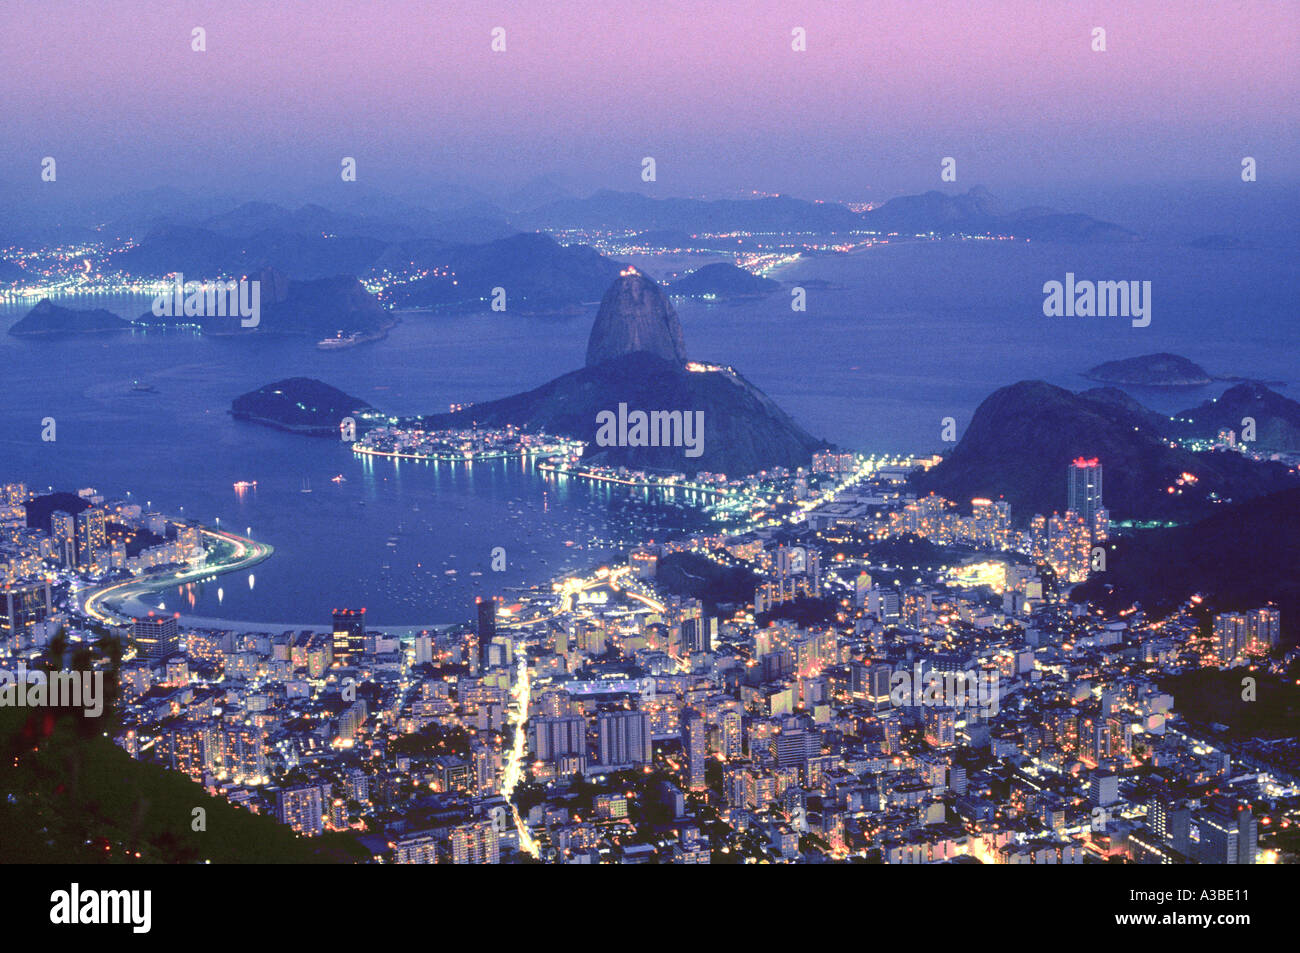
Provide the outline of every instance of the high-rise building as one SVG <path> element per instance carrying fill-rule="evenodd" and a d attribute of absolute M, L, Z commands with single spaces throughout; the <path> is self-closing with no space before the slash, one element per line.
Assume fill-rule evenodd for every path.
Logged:
<path fill-rule="evenodd" d="M 345 743 L 350 743 L 356 740 L 357 733 L 365 721 L 368 715 L 366 701 L 358 699 L 340 713 L 338 721 L 339 727 L 338 738 Z"/>
<path fill-rule="evenodd" d="M 873 586 L 867 596 L 867 613 L 882 622 L 890 622 L 897 621 L 901 616 L 901 596 L 896 590 Z"/>
<path fill-rule="evenodd" d="M 1092 804 L 1107 807 L 1119 801 L 1119 777 L 1113 772 L 1104 770 L 1095 772 L 1090 780 L 1089 791 L 1089 799 Z"/>
<path fill-rule="evenodd" d="M 1221 806 L 1194 814 L 1192 823 L 1196 831 L 1196 839 L 1193 845 L 1193 852 L 1199 862 L 1205 864 L 1254 864 L 1257 838 L 1255 821 L 1248 808 L 1243 805 L 1236 811 Z"/>
<path fill-rule="evenodd" d="M 553 762 L 566 755 L 586 755 L 586 719 L 580 715 L 565 715 L 557 717 L 546 717 L 534 718 L 530 725 L 533 735 L 533 750 L 537 759 L 544 762 Z"/>
<path fill-rule="evenodd" d="M 969 522 L 969 539 L 977 547 L 993 549 L 1005 549 L 1011 533 L 1011 517 L 1009 504 L 1005 501 L 995 501 L 985 498 L 974 498 L 972 502 L 972 516 Z"/>
<path fill-rule="evenodd" d="M 90 507 L 76 516 L 78 565 L 89 565 L 94 563 L 99 552 L 108 549 L 107 534 L 107 518 L 106 511 L 99 507 Z"/>
<path fill-rule="evenodd" d="M 393 852 L 393 864 L 436 864 L 438 855 L 437 843 L 432 834 L 422 832 L 398 837 L 391 844 Z"/>
<path fill-rule="evenodd" d="M 648 714 L 638 711 L 615 711 L 598 713 L 599 761 L 601 765 L 645 764 L 652 761 L 651 729 Z"/>
<path fill-rule="evenodd" d="M 855 607 L 863 607 L 866 601 L 868 595 L 872 587 L 872 578 L 866 571 L 862 571 L 856 578 L 854 584 L 854 594 L 853 603 Z"/>
<path fill-rule="evenodd" d="M 821 593 L 820 557 L 817 550 L 799 546 L 779 545 L 773 556 L 773 578 L 766 588 L 763 599 L 767 605 L 781 604 L 802 597 L 817 598 Z"/>
<path fill-rule="evenodd" d="M 702 604 L 697 600 L 691 600 L 683 608 L 680 623 L 680 633 L 681 653 L 710 652 L 713 646 L 710 622 L 715 621 L 703 614 Z"/>
<path fill-rule="evenodd" d="M 1247 617 L 1239 613 L 1230 612 L 1215 615 L 1213 622 L 1213 636 L 1216 654 L 1220 662 L 1229 662 L 1244 653 L 1249 640 Z"/>
<path fill-rule="evenodd" d="M 298 833 L 313 836 L 323 833 L 324 823 L 321 789 L 320 785 L 306 785 L 298 787 L 283 789 L 278 792 L 276 807 L 276 816 L 279 821 L 289 826 Z"/>
<path fill-rule="evenodd" d="M 897 754 L 901 751 L 902 719 L 897 711 L 886 712 L 880 716 L 882 735 L 881 749 L 882 753 L 889 755 Z"/>
<path fill-rule="evenodd" d="M 57 550 L 58 556 L 65 566 L 70 568 L 78 566 L 77 550 L 77 536 L 76 519 L 73 515 L 61 510 L 55 510 L 51 515 L 51 535 Z"/>
<path fill-rule="evenodd" d="M 476 738 L 471 744 L 470 754 L 475 794 L 481 797 L 494 792 L 498 789 L 498 770 L 500 761 L 497 751 Z"/>
<path fill-rule="evenodd" d="M 348 609 L 334 609 L 332 614 L 333 622 L 333 659 L 346 665 L 350 660 L 363 654 L 365 638 L 365 607 L 358 610 Z"/>
<path fill-rule="evenodd" d="M 686 762 L 687 788 L 692 791 L 701 791 L 707 788 L 705 771 L 708 751 L 707 738 L 707 726 L 701 714 L 693 709 L 687 709 L 682 713 L 681 720 L 682 744 Z"/>
<path fill-rule="evenodd" d="M 451 862 L 455 864 L 499 864 L 499 838 L 497 830 L 490 819 L 459 825 L 450 831 Z"/>
<path fill-rule="evenodd" d="M 475 633 L 476 639 L 475 652 L 478 672 L 486 671 L 490 666 L 490 647 L 496 636 L 496 616 L 499 598 L 495 597 L 484 598 L 480 596 L 475 598 L 477 615 Z"/>
<path fill-rule="evenodd" d="M 237 783 L 255 784 L 264 783 L 267 775 L 266 764 L 266 730 L 251 724 L 232 723 L 222 726 L 222 760 L 225 776 Z"/>
<path fill-rule="evenodd" d="M 0 642 L 16 639 L 25 639 L 36 625 L 48 619 L 52 612 L 51 584 L 48 579 L 22 583 L 9 583 L 0 588 Z"/>
<path fill-rule="evenodd" d="M 1103 508 L 1103 469 L 1098 459 L 1079 457 L 1072 461 L 1068 471 L 1067 509 L 1079 515 L 1091 529 L 1099 511 Z"/>
<path fill-rule="evenodd" d="M 164 658 L 180 650 L 180 642 L 178 624 L 179 613 L 167 616 L 158 616 L 151 612 L 147 617 L 134 619 L 132 626 L 132 641 L 140 655 L 145 658 L 156 659 Z"/>
<path fill-rule="evenodd" d="M 944 748 L 953 746 L 956 742 L 956 714 L 954 710 L 949 708 L 927 708 L 924 713 L 924 736 L 927 743 L 935 747 Z"/>
<path fill-rule="evenodd" d="M 769 744 L 770 752 L 779 768 L 793 767 L 804 768 L 809 757 L 817 754 L 820 750 L 820 735 L 800 727 L 784 728 L 773 736 Z"/>
<path fill-rule="evenodd" d="M 1248 650 L 1255 653 L 1265 653 L 1278 645 L 1281 636 L 1280 627 L 1280 609 L 1265 607 L 1251 610 L 1246 613 Z"/>
<path fill-rule="evenodd" d="M 210 722 L 188 720 L 174 723 L 167 727 L 163 735 L 161 748 L 169 768 L 181 771 L 196 779 L 201 779 L 204 772 L 213 768 L 217 761 L 219 742 L 219 732 Z"/>
<path fill-rule="evenodd" d="M 723 713 L 721 720 L 721 732 L 723 751 L 723 756 L 729 760 L 739 759 L 743 757 L 743 713 L 738 710 L 729 710 Z"/>
<path fill-rule="evenodd" d="M 1191 812 L 1186 803 L 1172 800 L 1162 795 L 1155 795 L 1148 801 L 1148 827 L 1181 854 L 1188 854 L 1190 847 L 1190 830 Z"/>

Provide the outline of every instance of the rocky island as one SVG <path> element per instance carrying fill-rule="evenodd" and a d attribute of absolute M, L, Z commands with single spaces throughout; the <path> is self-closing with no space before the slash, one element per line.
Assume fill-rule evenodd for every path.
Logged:
<path fill-rule="evenodd" d="M 778 289 L 779 283 L 770 279 L 755 275 L 729 263 L 722 262 L 705 265 L 673 281 L 668 287 L 669 293 L 677 296 L 717 299 L 759 297 Z"/>
<path fill-rule="evenodd" d="M 1107 384 L 1155 387 L 1180 387 L 1203 386 L 1215 380 L 1207 371 L 1187 358 L 1167 353 L 1157 353 L 1120 360 L 1106 362 L 1089 369 L 1083 376 L 1087 379 Z"/>
<path fill-rule="evenodd" d="M 230 413 L 237 419 L 254 422 L 290 432 L 315 436 L 338 436 L 340 424 L 345 418 L 374 410 L 368 403 L 315 379 L 298 377 L 271 383 L 233 399 Z"/>
<path fill-rule="evenodd" d="M 17 336 L 34 336 L 102 333 L 126 330 L 132 327 L 130 322 L 104 309 L 82 310 L 65 308 L 54 304 L 47 298 L 41 300 L 35 307 L 9 329 L 9 334 Z"/>

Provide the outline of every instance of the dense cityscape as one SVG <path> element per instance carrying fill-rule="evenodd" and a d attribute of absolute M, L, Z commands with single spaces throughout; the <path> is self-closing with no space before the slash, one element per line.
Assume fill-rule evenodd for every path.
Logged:
<path fill-rule="evenodd" d="M 1250 681 L 1293 677 L 1296 650 L 1280 652 L 1281 612 L 1272 606 L 1205 616 L 1196 597 L 1162 618 L 1136 610 L 1115 621 L 1066 596 L 1105 562 L 1109 529 L 1101 460 L 1077 458 L 1061 476 L 1061 512 L 1036 515 L 1017 532 L 1007 503 L 977 498 L 966 517 L 947 499 L 910 492 L 905 478 L 938 458 L 881 460 L 825 451 L 806 469 L 769 471 L 739 481 L 713 474 L 654 478 L 662 492 L 716 489 L 698 502 L 723 529 L 630 547 L 624 560 L 514 594 L 479 597 L 471 623 L 391 634 L 360 605 L 323 609 L 320 627 L 298 631 L 195 628 L 174 612 L 127 615 L 113 599 L 123 582 L 163 589 L 180 577 L 226 572 L 248 559 L 221 535 L 93 490 L 36 494 L 21 482 L 5 484 L 0 512 L 0 639 L 6 664 L 37 670 L 44 655 L 95 647 L 93 667 L 111 667 L 120 700 L 111 740 L 133 757 L 179 772 L 240 808 L 272 817 L 301 836 L 347 835 L 361 858 L 378 863 L 723 863 L 727 862 L 1274 863 L 1293 855 L 1300 808 L 1296 745 L 1229 738 L 1226 728 L 1185 709 L 1171 683 L 1250 672 Z M 547 453 L 564 479 L 615 479 L 644 485 L 648 475 L 621 468 L 571 469 L 583 448 L 509 433 L 424 434 L 379 427 L 352 450 L 376 453 Z M 110 660 L 101 647 L 110 635 L 122 643 Z"/>

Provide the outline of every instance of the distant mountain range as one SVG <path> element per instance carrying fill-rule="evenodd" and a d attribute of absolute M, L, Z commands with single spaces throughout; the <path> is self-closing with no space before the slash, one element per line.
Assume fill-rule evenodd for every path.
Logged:
<path fill-rule="evenodd" d="M 131 323 L 104 309 L 83 310 L 66 308 L 54 304 L 48 299 L 43 299 L 8 330 L 14 336 L 38 336 L 101 333 L 127 330 L 131 328 Z"/>
<path fill-rule="evenodd" d="M 478 245 L 446 245 L 428 242 L 407 242 L 389 247 L 375 262 L 373 267 L 399 270 L 426 269 L 430 276 L 393 287 L 385 300 L 398 307 L 446 310 L 486 309 L 496 287 L 506 290 L 506 311 L 528 313 L 570 310 L 599 300 L 605 288 L 618 276 L 621 265 L 584 245 L 561 245 L 549 236 L 535 233 L 519 234 Z"/>
<path fill-rule="evenodd" d="M 386 305 L 412 309 L 469 310 L 483 308 L 495 288 L 505 288 L 508 308 L 528 312 L 571 311 L 596 300 L 622 267 L 583 245 L 561 245 L 539 232 L 578 228 L 637 232 L 677 246 L 700 234 L 791 233 L 1008 234 L 1045 241 L 1128 241 L 1136 236 L 1118 226 L 1083 216 L 1037 208 L 1012 210 L 979 187 L 955 196 L 937 192 L 896 198 L 876 209 L 858 214 L 844 205 L 781 196 L 742 200 L 655 199 L 637 193 L 602 191 L 586 198 L 565 197 L 565 189 L 540 179 L 513 200 L 525 203 L 549 198 L 530 210 L 514 212 L 464 193 L 465 205 L 436 210 L 377 194 L 369 204 L 358 193 L 340 202 L 345 211 L 312 203 L 292 208 L 269 202 L 233 203 L 228 197 L 200 199 L 167 188 L 97 203 L 95 211 L 111 218 L 103 233 L 86 231 L 85 238 L 131 234 L 137 241 L 112 257 L 109 265 L 132 277 L 156 278 L 180 272 L 196 280 L 251 274 L 271 267 L 299 282 L 339 276 L 413 275 L 413 281 L 390 284 Z M 678 280 L 674 294 L 732 296 L 766 293 L 765 281 L 720 262 Z M 0 262 L 0 283 L 22 279 L 22 272 Z M 75 234 L 63 226 L 65 241 Z"/>
<path fill-rule="evenodd" d="M 937 191 L 895 198 L 874 209 L 859 214 L 838 203 L 809 201 L 783 196 L 746 200 L 655 199 L 636 193 L 601 191 L 587 198 L 557 200 L 516 218 L 515 223 L 534 228 L 622 228 L 638 230 L 666 230 L 688 234 L 733 232 L 785 232 L 840 233 L 867 231 L 907 234 L 998 234 L 1051 242 L 1128 242 L 1139 237 L 1127 229 L 1077 213 L 1063 213 L 1040 207 L 1014 209 L 992 196 L 985 188 L 976 187 L 963 194 L 952 195 Z"/>
<path fill-rule="evenodd" d="M 562 246 L 546 234 L 514 234 L 478 243 L 449 243 L 437 238 L 403 237 L 393 242 L 367 234 L 344 235 L 261 227 L 269 220 L 290 219 L 301 229 L 325 225 L 333 214 L 318 208 L 306 208 L 282 216 L 273 210 L 243 206 L 216 222 L 216 228 L 170 225 L 149 233 L 139 244 L 115 257 L 114 265 L 131 275 L 156 276 L 179 272 L 195 279 L 247 274 L 271 267 L 297 280 L 316 280 L 341 275 L 410 274 L 425 271 L 429 276 L 392 286 L 385 303 L 402 308 L 485 309 L 495 287 L 506 288 L 508 309 L 527 311 L 556 311 L 595 301 L 621 267 L 584 245 Z M 233 232 L 240 226 L 259 229 L 243 235 Z M 485 227 L 484 235 L 498 230 Z"/>
<path fill-rule="evenodd" d="M 578 228 L 616 228 L 638 230 L 668 230 L 688 233 L 736 231 L 795 232 L 846 232 L 862 228 L 862 219 L 845 206 L 833 203 L 819 203 L 783 196 L 744 200 L 709 200 L 672 198 L 656 199 L 637 193 L 602 190 L 586 198 L 564 199 L 547 204 L 515 218 L 515 224 L 533 229 Z"/>
<path fill-rule="evenodd" d="M 318 338 L 333 337 L 341 332 L 372 338 L 380 337 L 396 323 L 396 318 L 382 307 L 376 297 L 368 292 L 356 278 L 344 275 L 312 280 L 295 281 L 274 269 L 264 269 L 249 278 L 259 282 L 260 315 L 256 327 L 242 327 L 240 316 L 158 316 L 149 311 L 141 315 L 135 323 L 147 326 L 199 325 L 205 333 L 220 334 L 250 333 L 302 335 Z"/>
<path fill-rule="evenodd" d="M 1067 467 L 1078 456 L 1100 458 L 1104 468 L 1104 500 L 1113 520 L 1142 519 L 1186 520 L 1208 516 L 1227 500 L 1240 501 L 1293 486 L 1296 480 L 1281 463 L 1256 463 L 1232 452 L 1196 453 L 1171 446 L 1149 411 L 1140 413 L 1108 391 L 1076 394 L 1041 381 L 1023 381 L 996 391 L 980 404 L 960 441 L 935 467 L 912 478 L 916 491 L 937 493 L 962 504 L 976 497 L 1006 498 L 1018 523 L 1037 513 L 1063 512 L 1067 504 Z"/>
<path fill-rule="evenodd" d="M 115 256 L 112 265 L 130 275 L 153 277 L 179 272 L 198 280 L 248 274 L 270 266 L 298 280 L 311 280 L 343 274 L 361 275 L 388 246 L 384 240 L 360 236 L 330 237 L 320 234 L 311 235 L 268 229 L 245 236 L 232 235 L 210 229 L 184 225 L 167 225 L 148 233 L 139 244 Z"/>
<path fill-rule="evenodd" d="M 932 231 L 941 234 L 999 234 L 1050 242 L 1113 243 L 1135 241 L 1139 236 L 1120 226 L 1077 213 L 1062 213 L 1043 207 L 1013 209 L 978 185 L 964 194 L 951 195 L 936 191 L 895 198 L 861 216 L 867 228 L 904 234 L 918 234 Z"/>

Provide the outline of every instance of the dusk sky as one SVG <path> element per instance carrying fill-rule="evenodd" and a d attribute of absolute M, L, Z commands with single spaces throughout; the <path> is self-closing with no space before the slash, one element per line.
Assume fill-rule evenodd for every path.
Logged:
<path fill-rule="evenodd" d="M 940 157 L 957 157 L 960 184 L 1011 190 L 1111 184 L 1236 181 L 1242 155 L 1257 157 L 1261 182 L 1296 181 L 1300 96 L 1300 3 L 1272 3 L 836 2 L 784 3 L 604 2 L 558 9 L 546 2 L 220 3 L 7 3 L 0 7 L 0 83 L 6 108 L 0 131 L 0 184 L 34 188 L 43 155 L 59 159 L 59 181 L 73 190 L 126 190 L 160 185 L 272 192 L 336 183 L 341 156 L 356 156 L 360 183 L 397 194 L 448 181 L 499 190 L 548 174 L 579 188 L 640 189 L 640 157 L 656 157 L 659 195 L 737 195 L 751 188 L 838 200 L 872 199 L 937 187 Z M 807 53 L 791 51 L 791 29 L 807 29 Z M 491 52 L 491 29 L 506 28 L 507 52 Z M 1105 28 L 1107 52 L 1091 51 L 1091 30 Z M 206 29 L 207 52 L 192 52 L 190 32 Z"/>

